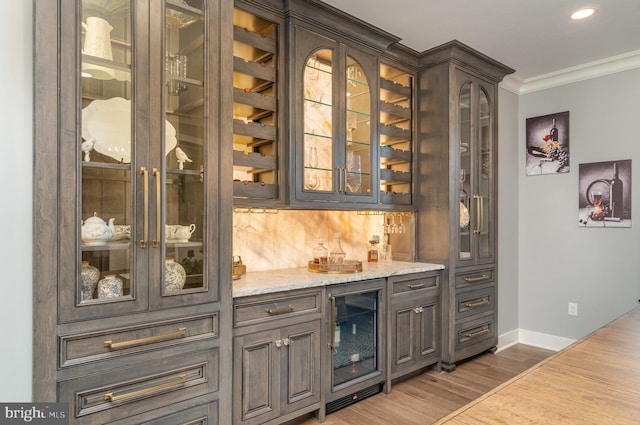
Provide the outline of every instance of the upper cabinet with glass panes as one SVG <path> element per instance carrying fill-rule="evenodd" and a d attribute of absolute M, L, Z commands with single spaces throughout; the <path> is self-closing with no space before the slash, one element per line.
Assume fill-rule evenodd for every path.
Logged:
<path fill-rule="evenodd" d="M 74 278 L 64 281 L 61 315 L 64 319 L 88 319 L 180 305 L 187 300 L 214 300 L 218 293 L 217 285 L 209 285 L 204 259 L 209 251 L 216 220 L 214 214 L 208 214 L 206 200 L 217 180 L 210 177 L 212 130 L 206 119 L 213 109 L 213 89 L 207 86 L 208 74 L 213 71 L 218 43 L 205 0 L 168 0 L 161 2 L 82 0 L 82 2 L 62 1 L 62 16 L 75 31 L 62 31 L 61 75 L 62 147 L 70 152 L 61 159 L 64 170 L 60 183 L 69 191 L 62 194 L 61 244 L 70 248 L 63 251 L 70 261 L 61 261 L 63 274 Z"/>

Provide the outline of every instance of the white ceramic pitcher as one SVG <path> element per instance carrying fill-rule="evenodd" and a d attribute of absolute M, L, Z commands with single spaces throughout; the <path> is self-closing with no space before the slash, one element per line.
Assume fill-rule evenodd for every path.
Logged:
<path fill-rule="evenodd" d="M 85 32 L 85 36 L 83 48 L 83 54 L 109 60 L 113 59 L 110 34 L 113 28 L 105 19 L 97 17 L 88 17 L 86 23 L 82 22 L 82 27 Z M 83 71 L 88 73 L 95 78 L 105 80 L 114 78 L 114 70 L 106 67 L 92 64 L 83 64 Z"/>

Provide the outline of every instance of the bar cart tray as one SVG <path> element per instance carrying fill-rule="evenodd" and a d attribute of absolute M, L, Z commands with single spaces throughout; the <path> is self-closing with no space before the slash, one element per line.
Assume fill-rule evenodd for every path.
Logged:
<path fill-rule="evenodd" d="M 308 271 L 316 273 L 328 273 L 345 274 L 349 273 L 362 272 L 362 262 L 355 260 L 344 260 L 343 264 L 318 264 L 311 261 L 308 262 Z"/>

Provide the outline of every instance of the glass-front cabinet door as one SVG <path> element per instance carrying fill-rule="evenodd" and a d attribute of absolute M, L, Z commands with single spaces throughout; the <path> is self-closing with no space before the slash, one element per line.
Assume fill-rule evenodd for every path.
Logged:
<path fill-rule="evenodd" d="M 208 253 L 207 226 L 214 221 L 205 213 L 207 194 L 215 182 L 207 178 L 209 160 L 209 132 L 204 119 L 208 110 L 207 65 L 208 16 L 204 0 L 170 0 L 159 2 L 81 0 L 63 2 L 61 52 L 61 132 L 61 181 L 62 189 L 60 241 L 62 296 L 61 317 L 65 320 L 97 318 L 187 302 L 183 297 L 212 299 L 218 295 L 207 283 L 203 259 Z"/>
<path fill-rule="evenodd" d="M 298 160 L 295 183 L 295 195 L 298 200 L 328 200 L 346 203 L 375 202 L 378 198 L 376 183 L 378 179 L 377 150 L 372 148 L 375 126 L 371 126 L 371 117 L 377 110 L 372 93 L 377 93 L 376 62 L 374 57 L 356 51 L 301 28 L 296 27 L 296 53 L 298 60 L 296 68 L 300 84 L 298 93 L 303 93 L 299 111 L 300 125 L 296 156 Z"/>
<path fill-rule="evenodd" d="M 459 182 L 458 189 L 460 202 L 459 209 L 458 259 L 463 265 L 493 262 L 495 238 L 494 220 L 495 196 L 495 158 L 493 104 L 493 88 L 459 70 L 457 74 L 459 82 L 458 104 L 459 166 L 458 170 Z"/>

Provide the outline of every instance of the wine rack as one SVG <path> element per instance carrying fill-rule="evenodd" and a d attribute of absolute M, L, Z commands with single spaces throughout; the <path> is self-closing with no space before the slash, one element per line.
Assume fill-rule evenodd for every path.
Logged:
<path fill-rule="evenodd" d="M 386 64 L 380 64 L 380 100 L 379 104 L 380 116 L 380 123 L 379 127 L 380 141 L 379 153 L 380 161 L 380 202 L 384 204 L 411 205 L 412 201 L 412 105 L 413 75 Z"/>
<path fill-rule="evenodd" d="M 278 150 L 277 114 L 278 104 L 277 98 L 278 60 L 277 56 L 278 36 L 278 24 L 237 8 L 234 11 L 234 66 L 233 143 L 233 182 L 234 204 L 250 204 L 261 201 L 276 200 L 278 196 L 277 154 Z"/>

